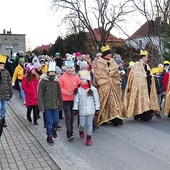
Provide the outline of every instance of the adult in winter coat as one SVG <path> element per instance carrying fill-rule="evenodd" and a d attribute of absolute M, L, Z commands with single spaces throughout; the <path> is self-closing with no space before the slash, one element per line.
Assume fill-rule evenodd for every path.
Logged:
<path fill-rule="evenodd" d="M 7 69 L 3 68 L 5 67 L 6 60 L 6 56 L 2 55 L 0 55 L 0 117 L 2 120 L 2 125 L 3 127 L 7 127 L 6 120 L 5 121 L 6 117 L 6 111 L 7 101 L 11 98 L 13 94 L 13 90 L 11 82 L 11 78 L 10 74 Z"/>
<path fill-rule="evenodd" d="M 39 77 L 35 70 L 35 66 L 31 63 L 29 63 L 26 68 L 27 72 L 22 79 L 22 89 L 24 90 L 25 94 L 26 101 L 27 113 L 27 120 L 30 122 L 32 122 L 31 116 L 31 112 L 33 109 L 33 119 L 34 125 L 38 125 L 37 119 L 38 117 L 39 112 L 38 105 L 38 95 L 37 88 L 38 90 Z"/>
<path fill-rule="evenodd" d="M 12 79 L 12 86 L 15 86 L 16 81 L 18 81 L 20 90 L 20 97 L 22 98 L 23 102 L 24 105 L 25 103 L 25 96 L 24 92 L 22 88 L 22 82 L 21 84 L 22 80 L 22 79 L 25 73 L 25 69 L 24 66 L 25 62 L 25 58 L 23 57 L 21 58 L 19 58 L 19 63 L 17 67 L 15 68 L 14 73 Z"/>

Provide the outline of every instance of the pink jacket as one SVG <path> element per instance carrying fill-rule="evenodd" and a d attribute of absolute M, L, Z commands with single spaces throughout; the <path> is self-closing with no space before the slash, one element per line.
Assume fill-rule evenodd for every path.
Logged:
<path fill-rule="evenodd" d="M 78 75 L 76 74 L 67 74 L 66 72 L 61 76 L 59 77 L 59 81 L 61 89 L 62 95 L 63 102 L 64 101 L 73 101 L 75 97 L 75 94 L 71 95 L 73 96 L 68 96 L 68 94 L 67 96 L 68 92 L 72 92 L 77 88 L 78 88 L 79 83 L 80 85 L 80 79 Z"/>

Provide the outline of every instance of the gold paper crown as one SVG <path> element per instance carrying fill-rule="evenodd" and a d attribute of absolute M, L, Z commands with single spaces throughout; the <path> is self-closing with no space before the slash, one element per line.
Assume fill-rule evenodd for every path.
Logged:
<path fill-rule="evenodd" d="M 144 56 L 148 55 L 148 52 L 145 50 L 141 50 L 140 53 L 140 55 L 144 55 Z"/>
<path fill-rule="evenodd" d="M 107 44 L 106 46 L 102 46 L 101 49 L 102 52 L 108 51 L 109 50 L 110 52 L 110 48 Z"/>
<path fill-rule="evenodd" d="M 91 80 L 90 71 L 84 70 L 80 71 L 79 72 L 80 78 L 83 78 L 90 81 Z"/>
<path fill-rule="evenodd" d="M 0 63 L 4 63 L 5 65 L 7 57 L 4 55 L 0 54 Z"/>
<path fill-rule="evenodd" d="M 153 67 L 151 71 L 152 73 L 153 74 L 161 72 L 160 71 L 158 67 L 154 67 L 154 69 Z"/>
<path fill-rule="evenodd" d="M 81 77 L 86 76 L 90 76 L 90 71 L 86 70 L 81 70 L 83 71 L 79 71 L 80 78 Z"/>
<path fill-rule="evenodd" d="M 169 66 L 170 62 L 167 60 L 166 60 L 163 62 L 165 66 L 165 64 L 168 64 Z"/>

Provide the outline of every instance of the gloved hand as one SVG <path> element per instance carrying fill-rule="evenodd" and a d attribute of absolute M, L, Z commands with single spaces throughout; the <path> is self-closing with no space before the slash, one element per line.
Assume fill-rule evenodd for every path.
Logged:
<path fill-rule="evenodd" d="M 15 86 L 15 82 L 12 82 L 12 86 Z"/>
<path fill-rule="evenodd" d="M 78 110 L 74 110 L 74 115 L 77 116 L 78 116 L 79 113 Z"/>
<path fill-rule="evenodd" d="M 100 111 L 101 110 L 96 110 L 95 113 L 95 115 L 98 115 Z"/>

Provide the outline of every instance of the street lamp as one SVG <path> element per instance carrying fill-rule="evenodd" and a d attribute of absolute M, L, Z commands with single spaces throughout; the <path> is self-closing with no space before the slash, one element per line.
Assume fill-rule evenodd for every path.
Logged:
<path fill-rule="evenodd" d="M 8 47 L 10 46 L 6 46 L 6 50 L 10 50 L 10 55 L 12 58 L 13 48 L 12 46 Z"/>

